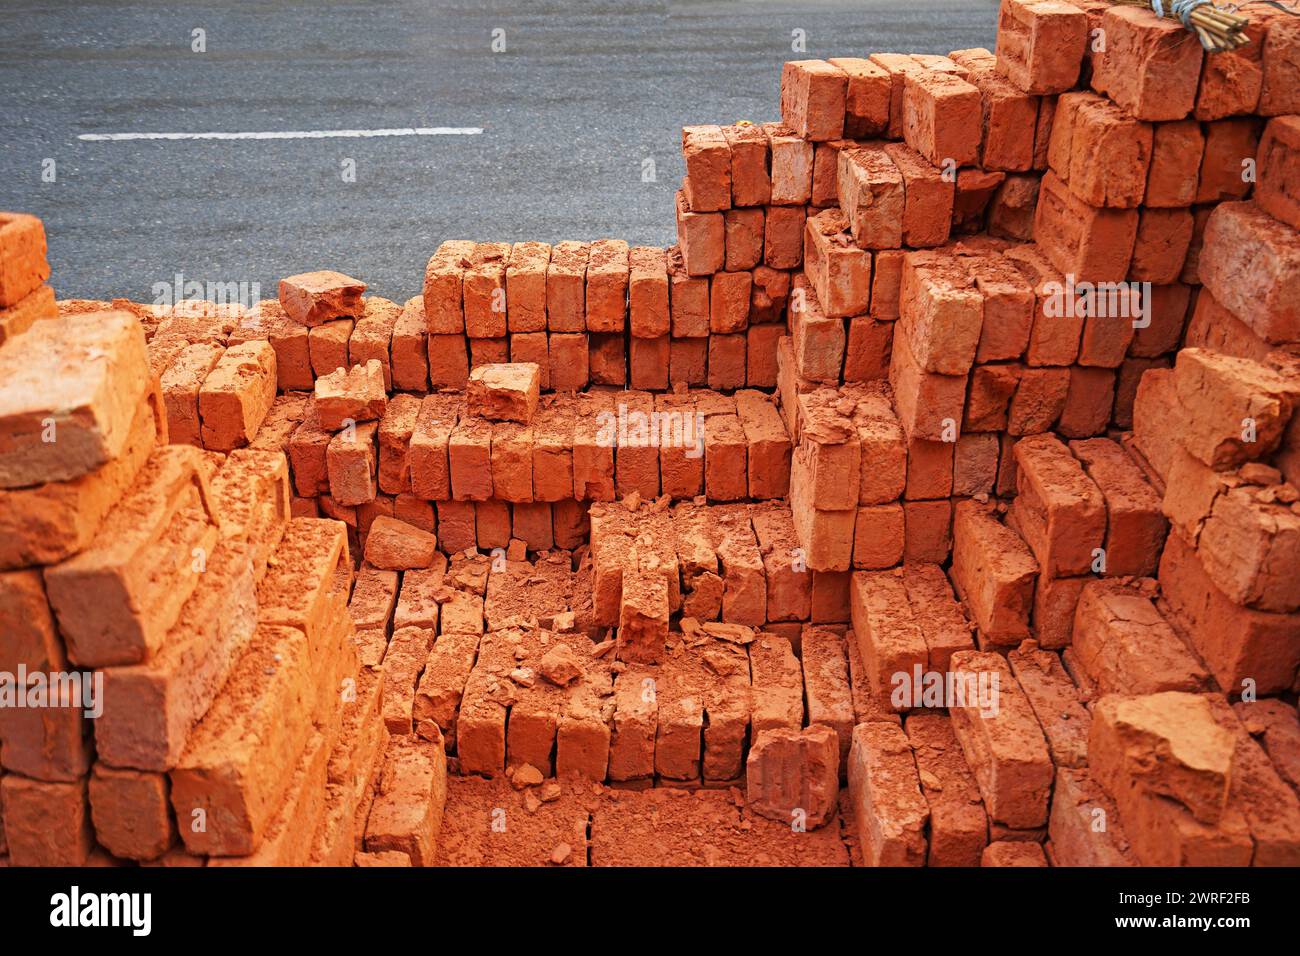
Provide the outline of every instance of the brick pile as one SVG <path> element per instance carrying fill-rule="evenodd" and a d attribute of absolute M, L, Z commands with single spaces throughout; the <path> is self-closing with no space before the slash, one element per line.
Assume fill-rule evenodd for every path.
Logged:
<path fill-rule="evenodd" d="M 26 674 L 27 698 L 56 673 L 93 679 L 99 696 L 42 708 L 13 706 L 0 708 L 0 757 L 7 852 L 14 865 L 70 865 L 123 861 L 170 865 L 349 863 L 354 849 L 354 818 L 364 813 L 371 770 L 383 745 L 374 694 L 360 673 L 345 603 L 353 571 L 341 523 L 289 517 L 289 471 L 283 452 L 242 449 L 226 454 L 169 443 L 165 396 L 150 368 L 141 323 L 129 312 L 97 312 L 47 318 L 6 345 L 3 356 L 5 443 L 2 502 L 7 533 L 0 568 L 0 606 L 5 617 L 0 655 L 7 676 Z"/>
<path fill-rule="evenodd" d="M 254 307 L 53 301 L 38 220 L 0 215 L 0 667 L 103 673 L 104 715 L 0 709 L 0 855 L 13 862 L 322 863 L 374 866 L 515 864 L 1294 865 L 1300 860 L 1300 588 L 1300 192 L 1300 28 L 1280 11 L 1250 8 L 1249 45 L 1211 56 L 1175 21 L 1103 0 L 1002 0 L 996 49 L 791 61 L 781 73 L 780 122 L 685 127 L 675 246 L 664 250 L 619 242 L 443 242 L 426 265 L 418 295 L 398 306 L 337 271 L 296 274 Z M 40 440 L 52 415 L 61 440 Z"/>

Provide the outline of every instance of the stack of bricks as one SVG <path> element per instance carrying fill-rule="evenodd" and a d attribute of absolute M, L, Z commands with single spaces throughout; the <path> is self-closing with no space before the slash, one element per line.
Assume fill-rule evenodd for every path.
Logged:
<path fill-rule="evenodd" d="M 294 469 L 295 513 L 328 515 L 348 523 L 360 551 L 376 518 L 394 518 L 435 536 L 446 555 L 472 548 L 492 551 L 520 540 L 529 552 L 576 548 L 587 536 L 587 504 L 635 494 L 645 501 L 661 496 L 726 502 L 780 498 L 787 494 L 790 444 L 783 421 L 770 395 L 750 388 L 727 394 L 707 389 L 679 389 L 657 393 L 608 389 L 569 394 L 541 392 L 542 366 L 532 362 L 494 363 L 474 368 L 463 391 L 443 390 L 420 396 L 401 392 L 386 399 L 375 359 L 365 368 L 357 366 L 317 381 L 311 401 L 289 394 L 278 399 L 269 431 L 283 437 Z M 516 390 L 512 376 L 527 396 L 526 414 L 497 414 L 484 400 Z M 320 419 L 321 403 L 339 410 Z"/>
<path fill-rule="evenodd" d="M 480 365 L 531 362 L 540 366 L 542 388 L 562 392 L 582 391 L 590 385 L 661 391 L 674 384 L 728 390 L 774 385 L 776 345 L 791 270 L 799 263 L 798 237 L 787 235 L 784 253 L 768 257 L 779 266 L 764 265 L 762 209 L 726 228 L 727 253 L 725 257 L 722 208 L 731 208 L 730 178 L 723 197 L 697 196 L 700 209 L 685 210 L 679 193 L 679 247 L 632 247 L 620 240 L 502 243 L 444 242 L 427 264 L 422 297 L 407 302 L 403 316 L 420 314 L 427 337 L 427 385 L 431 388 L 464 388 L 469 372 Z M 694 134 L 686 130 L 683 147 L 689 168 L 699 151 Z M 753 163 L 765 166 L 766 141 L 761 138 Z M 740 198 L 741 204 L 767 204 L 767 193 L 760 198 Z M 410 377 L 400 388 L 421 388 Z M 720 130 L 714 126 L 709 132 L 724 144 Z"/>
<path fill-rule="evenodd" d="M 1300 146 L 1299 27 L 1281 12 L 1251 8 L 1247 47 L 1208 56 L 1177 21 L 1106 0 L 1002 0 L 996 49 L 793 61 L 782 72 L 779 124 L 686 127 L 673 249 L 598 242 L 442 243 L 426 266 L 419 295 L 398 306 L 340 272 L 302 273 L 250 310 L 188 301 L 170 308 L 69 301 L 50 319 L 43 233 L 30 217 L 0 215 L 0 423 L 0 623 L 0 668 L 93 669 L 105 677 L 105 714 L 0 712 L 0 852 L 15 862 L 328 863 L 430 866 L 473 835 L 444 833 L 505 780 L 535 820 L 544 804 L 570 809 L 562 778 L 629 789 L 743 787 L 746 813 L 836 843 L 842 806 L 853 860 L 866 865 L 1294 865 L 1300 861 L 1300 720 L 1291 701 L 1300 681 L 1300 435 Z M 601 811 L 576 816 L 594 861 L 614 843 Z M 42 443 L 36 430 L 50 415 L 74 430 L 67 442 Z M 588 862 L 566 842 L 550 863 Z M 105 361 L 63 361 L 79 348 Z"/>
<path fill-rule="evenodd" d="M 6 854 L 14 865 L 146 864 L 151 865 L 291 865 L 352 863 L 386 735 L 378 712 L 377 676 L 360 669 L 345 605 L 353 571 L 341 523 L 290 517 L 288 465 L 282 450 L 201 451 L 185 442 L 168 444 L 168 413 L 138 319 L 130 312 L 81 312 L 40 321 L 0 349 L 5 445 L 0 458 L 0 522 L 6 530 L 0 556 L 0 671 L 23 683 L 0 711 L 0 789 Z"/>

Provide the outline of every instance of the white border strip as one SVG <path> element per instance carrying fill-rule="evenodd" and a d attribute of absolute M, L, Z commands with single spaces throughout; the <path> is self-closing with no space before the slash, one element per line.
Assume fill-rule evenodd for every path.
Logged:
<path fill-rule="evenodd" d="M 267 131 L 187 133 L 89 133 L 77 135 L 79 140 L 100 142 L 107 141 L 163 140 L 264 140 L 287 139 L 363 138 L 401 136 L 476 135 L 483 133 L 483 128 L 471 127 L 427 127 L 423 128 L 360 129 L 352 130 Z"/>

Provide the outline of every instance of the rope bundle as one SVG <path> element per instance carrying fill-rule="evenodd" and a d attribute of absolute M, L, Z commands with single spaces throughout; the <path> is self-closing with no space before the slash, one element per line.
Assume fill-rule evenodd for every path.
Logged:
<path fill-rule="evenodd" d="M 1247 18 L 1221 9 L 1210 0 L 1118 0 L 1120 4 L 1150 8 L 1160 17 L 1178 20 L 1185 27 L 1195 34 L 1206 51 L 1213 53 L 1236 49 L 1251 42 L 1244 32 L 1249 22 Z"/>

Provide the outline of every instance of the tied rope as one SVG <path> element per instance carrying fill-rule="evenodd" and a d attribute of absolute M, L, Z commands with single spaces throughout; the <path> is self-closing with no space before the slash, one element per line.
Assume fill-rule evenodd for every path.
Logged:
<path fill-rule="evenodd" d="M 1191 28 L 1191 16 L 1196 9 L 1203 6 L 1213 6 L 1212 0 L 1167 0 L 1169 8 L 1168 14 L 1178 18 L 1184 27 Z M 1160 17 L 1166 17 L 1166 0 L 1151 0 L 1152 9 Z"/>

